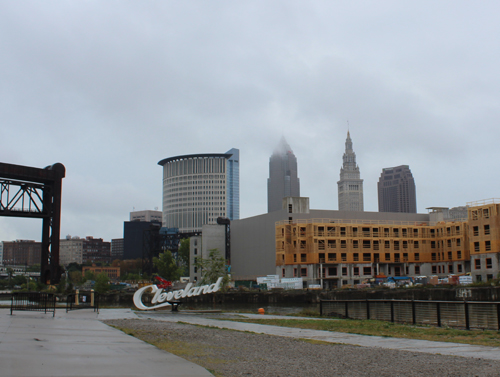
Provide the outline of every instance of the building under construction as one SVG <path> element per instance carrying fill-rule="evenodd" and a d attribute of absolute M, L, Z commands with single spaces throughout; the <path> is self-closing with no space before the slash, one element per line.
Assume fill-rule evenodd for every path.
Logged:
<path fill-rule="evenodd" d="M 348 219 L 291 219 L 276 222 L 276 273 L 283 277 L 302 277 L 311 283 L 322 284 L 324 288 L 358 284 L 366 280 L 378 276 L 405 276 L 436 275 L 443 278 L 453 274 L 471 273 L 474 281 L 484 281 L 496 278 L 499 272 L 500 242 L 500 200 L 491 199 L 487 201 L 468 203 L 468 219 L 432 221 L 439 218 L 438 214 L 430 214 L 429 221 L 409 221 Z"/>

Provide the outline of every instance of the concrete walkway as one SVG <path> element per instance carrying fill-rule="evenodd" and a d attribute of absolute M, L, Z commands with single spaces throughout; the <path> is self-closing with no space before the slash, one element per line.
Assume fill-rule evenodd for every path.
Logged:
<path fill-rule="evenodd" d="M 441 342 L 368 336 L 322 331 L 243 323 L 222 320 L 223 318 L 252 317 L 263 318 L 276 316 L 244 314 L 193 314 L 180 312 L 174 313 L 168 311 L 135 313 L 128 309 L 104 309 L 98 314 L 89 309 L 74 311 L 57 310 L 55 317 L 48 313 L 15 311 L 12 317 L 8 309 L 0 309 L 0 377 L 63 376 L 131 376 L 195 377 L 212 376 L 206 369 L 159 349 L 120 331 L 103 324 L 98 320 L 128 318 L 132 319 L 145 318 L 174 322 L 180 321 L 193 324 L 295 338 L 311 339 L 334 343 L 403 350 L 418 352 L 495 360 L 500 360 L 500 348 Z"/>
<path fill-rule="evenodd" d="M 181 312 L 176 313 L 168 312 L 141 312 L 137 315 L 142 318 L 149 318 L 164 321 L 176 322 L 180 321 L 192 324 L 265 334 L 287 337 L 316 340 L 333 343 L 401 350 L 426 353 L 496 360 L 500 360 L 500 348 L 457 343 L 395 338 L 349 334 L 337 332 L 293 328 L 237 322 L 214 319 L 217 315 L 198 315 Z M 240 316 L 251 318 L 275 318 L 276 316 L 249 314 L 234 314 L 233 318 Z M 231 318 L 225 313 L 221 317 Z"/>
<path fill-rule="evenodd" d="M 56 310 L 55 317 L 51 313 L 14 311 L 12 317 L 9 309 L 0 309 L 0 376 L 10 377 L 51 376 L 106 376 L 135 377 L 139 376 L 186 377 L 202 377 L 213 376 L 206 369 L 181 358 L 166 352 L 102 323 L 99 319 L 138 318 L 132 311 L 125 309 L 104 309 L 98 314 L 89 309 L 73 311 L 66 313 L 64 309 Z"/>

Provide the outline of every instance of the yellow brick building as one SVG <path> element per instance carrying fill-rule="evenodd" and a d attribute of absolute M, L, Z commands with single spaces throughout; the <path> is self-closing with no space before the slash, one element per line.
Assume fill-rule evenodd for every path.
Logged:
<path fill-rule="evenodd" d="M 496 277 L 499 271 L 500 261 L 500 200 L 491 199 L 487 201 L 468 203 L 468 220 L 414 223 L 414 222 L 375 221 L 334 219 L 322 219 L 284 220 L 276 223 L 276 272 L 282 277 L 301 277 L 310 282 L 322 283 L 325 288 L 356 284 L 378 275 L 393 276 L 424 276 L 436 275 L 443 278 L 453 274 L 462 274 L 471 272 L 475 281 L 485 281 Z"/>
<path fill-rule="evenodd" d="M 500 265 L 499 261 L 500 255 L 500 199 L 491 199 L 482 201 L 468 203 L 469 246 L 471 258 L 471 274 L 475 281 L 486 281 L 497 277 L 500 270 Z"/>

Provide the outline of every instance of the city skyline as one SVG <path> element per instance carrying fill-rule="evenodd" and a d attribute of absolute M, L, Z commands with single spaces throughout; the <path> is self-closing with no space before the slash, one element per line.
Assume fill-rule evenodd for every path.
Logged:
<path fill-rule="evenodd" d="M 425 213 L 428 206 L 457 207 L 476 200 L 499 197 L 500 178 L 491 175 L 500 160 L 496 141 L 499 137 L 500 100 L 497 41 L 500 28 L 495 16 L 500 9 L 499 3 L 485 0 L 480 8 L 467 1 L 417 2 L 396 1 L 355 3 L 278 1 L 274 2 L 231 3 L 127 2 L 111 5 L 104 2 L 69 3 L 57 0 L 48 4 L 8 2 L 0 3 L 0 25 L 2 56 L 0 113 L 2 117 L 0 162 L 41 168 L 61 161 L 67 173 L 63 181 L 61 235 L 95 236 L 109 240 L 121 236 L 123 224 L 131 211 L 161 208 L 162 172 L 156 162 L 167 156 L 224 151 L 231 145 L 240 148 L 240 219 L 266 213 L 269 157 L 281 135 L 286 135 L 300 165 L 301 195 L 310 198 L 310 208 L 338 209 L 334 194 L 349 120 L 364 184 L 364 211 L 378 211 L 376 183 L 383 167 L 408 164 L 418 185 L 417 213 Z M 17 219 L 0 217 L 0 240 L 41 239 L 41 221 L 34 219 Z"/>

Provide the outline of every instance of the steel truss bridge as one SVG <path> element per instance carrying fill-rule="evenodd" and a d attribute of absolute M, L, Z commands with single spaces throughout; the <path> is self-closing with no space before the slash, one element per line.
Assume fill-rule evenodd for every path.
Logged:
<path fill-rule="evenodd" d="M 10 164 L 0 163 L 0 216 L 35 218 L 42 219 L 41 264 L 40 275 L 44 283 L 55 284 L 59 282 L 62 271 L 59 265 L 59 250 L 62 180 L 65 176 L 65 167 L 60 162 L 43 169 Z"/>

